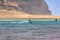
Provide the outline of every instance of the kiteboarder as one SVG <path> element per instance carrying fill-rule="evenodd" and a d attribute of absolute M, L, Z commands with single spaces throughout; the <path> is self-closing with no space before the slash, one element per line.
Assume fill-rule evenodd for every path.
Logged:
<path fill-rule="evenodd" d="M 32 24 L 32 22 L 29 18 L 29 23 Z"/>
<path fill-rule="evenodd" d="M 57 22 L 57 19 L 55 19 L 55 22 Z"/>

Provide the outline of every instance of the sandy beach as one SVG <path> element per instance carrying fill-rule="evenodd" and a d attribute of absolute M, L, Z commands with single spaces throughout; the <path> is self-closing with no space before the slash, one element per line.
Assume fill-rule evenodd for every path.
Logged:
<path fill-rule="evenodd" d="M 11 11 L 4 10 L 0 10 L 0 18 L 60 18 L 60 16 L 47 15 L 39 15 L 41 14 L 37 15 L 31 15 L 22 11 L 20 11 L 12 10 L 14 11 L 10 10 Z"/>

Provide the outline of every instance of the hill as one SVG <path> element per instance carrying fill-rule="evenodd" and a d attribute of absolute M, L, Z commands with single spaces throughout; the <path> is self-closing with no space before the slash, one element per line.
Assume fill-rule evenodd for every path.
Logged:
<path fill-rule="evenodd" d="M 12 10 L 16 10 L 16 12 L 21 11 L 22 11 L 28 14 L 33 15 L 51 15 L 51 13 L 45 1 L 43 0 L 0 0 L 0 11 L 1 9 L 4 10 L 4 9 L 9 11 Z M 10 13 L 9 12 L 9 14 L 10 14 Z M 12 14 L 13 14 L 13 13 L 12 12 Z M 17 14 L 18 14 L 18 13 L 17 12 Z M 15 15 L 15 14 L 14 13 L 14 15 Z"/>

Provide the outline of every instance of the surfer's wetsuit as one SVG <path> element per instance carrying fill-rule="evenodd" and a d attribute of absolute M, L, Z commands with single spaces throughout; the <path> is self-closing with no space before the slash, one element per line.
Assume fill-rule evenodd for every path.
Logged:
<path fill-rule="evenodd" d="M 55 19 L 55 22 L 57 22 L 57 19 Z"/>
<path fill-rule="evenodd" d="M 32 22 L 29 18 L 29 23 L 32 24 Z"/>

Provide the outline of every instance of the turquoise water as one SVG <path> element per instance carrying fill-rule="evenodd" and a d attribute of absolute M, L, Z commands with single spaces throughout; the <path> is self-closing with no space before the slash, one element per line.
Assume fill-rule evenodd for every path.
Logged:
<path fill-rule="evenodd" d="M 13 40 L 34 40 L 32 39 L 36 40 L 34 39 L 39 40 L 60 40 L 60 20 L 59 18 L 57 22 L 55 22 L 55 19 L 31 19 L 32 23 L 33 24 L 29 23 L 28 19 L 3 19 L 5 20 L 0 19 L 0 39 L 3 40 L 7 37 L 11 36 L 11 39 Z M 16 39 L 16 38 L 17 38 L 18 39 Z"/>
<path fill-rule="evenodd" d="M 9 21 L 0 21 L 0 26 L 4 26 L 13 27 L 17 27 L 21 26 L 19 27 L 30 26 L 42 26 L 55 25 L 60 25 L 60 21 L 59 18 L 57 22 L 56 23 L 54 19 L 31 19 L 32 23 L 31 25 L 27 19 L 19 19 L 21 20 Z"/>

